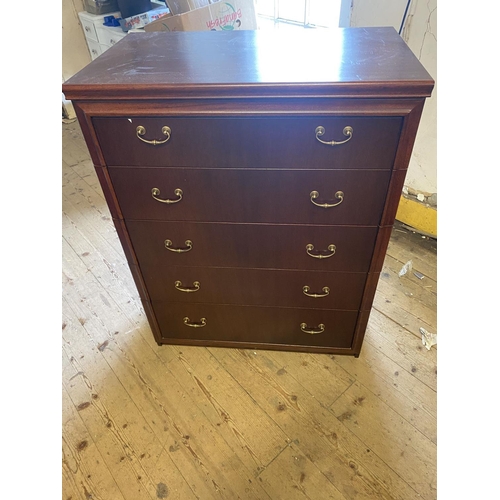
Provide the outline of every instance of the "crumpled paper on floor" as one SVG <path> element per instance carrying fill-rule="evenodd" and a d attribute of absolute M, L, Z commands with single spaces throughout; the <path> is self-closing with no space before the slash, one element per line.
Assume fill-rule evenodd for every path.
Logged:
<path fill-rule="evenodd" d="M 410 260 L 402 267 L 398 274 L 400 278 L 401 277 L 403 276 L 412 270 L 412 260 Z"/>
<path fill-rule="evenodd" d="M 422 344 L 428 349 L 426 350 L 430 350 L 432 346 L 437 344 L 437 334 L 434 334 L 430 333 L 422 327 L 421 326 L 419 330 L 422 336 Z"/>

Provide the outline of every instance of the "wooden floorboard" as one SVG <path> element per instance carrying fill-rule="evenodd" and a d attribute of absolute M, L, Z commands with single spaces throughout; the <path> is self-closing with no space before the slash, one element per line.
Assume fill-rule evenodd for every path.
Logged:
<path fill-rule="evenodd" d="M 393 230 L 360 358 L 305 353 L 176 346 L 156 346 L 77 122 L 63 125 L 62 186 L 62 280 L 63 284 L 62 353 L 62 470 L 63 500 L 222 499 L 232 500 L 331 499 L 436 499 L 436 431 L 437 345 L 429 351 L 422 345 L 419 328 L 436 333 L 437 271 L 437 243 L 397 224 Z M 397 273 L 410 259 L 414 269 L 402 278 Z M 413 271 L 425 275 L 420 280 Z"/>

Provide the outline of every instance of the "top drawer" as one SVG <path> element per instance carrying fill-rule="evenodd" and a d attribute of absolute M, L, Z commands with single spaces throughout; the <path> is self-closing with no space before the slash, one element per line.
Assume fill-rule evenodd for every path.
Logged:
<path fill-rule="evenodd" d="M 191 167 L 246 168 L 324 168 L 391 169 L 394 160 L 402 122 L 401 117 L 247 117 L 243 118 L 169 117 L 118 117 L 108 118 L 94 117 L 93 122 L 106 164 L 112 166 Z M 323 144 L 319 140 L 344 142 L 336 145 Z M 323 127 L 324 135 L 316 134 L 317 127 Z M 351 127 L 352 135 L 344 134 L 346 127 Z"/>

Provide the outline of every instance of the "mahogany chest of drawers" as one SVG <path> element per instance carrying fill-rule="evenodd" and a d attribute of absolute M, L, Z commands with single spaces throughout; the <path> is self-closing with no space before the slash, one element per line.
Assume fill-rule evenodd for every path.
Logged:
<path fill-rule="evenodd" d="M 333 30 L 305 30 L 292 33 L 249 31 L 221 32 L 187 32 L 130 34 L 62 86 L 67 99 L 71 98 L 156 342 L 163 343 L 291 350 L 359 355 L 424 102 L 434 88 L 432 79 L 393 28 L 352 28 Z"/>

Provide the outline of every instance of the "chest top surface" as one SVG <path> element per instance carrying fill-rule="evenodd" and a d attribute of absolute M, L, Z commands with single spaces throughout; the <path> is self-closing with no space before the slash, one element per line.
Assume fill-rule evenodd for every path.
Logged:
<path fill-rule="evenodd" d="M 215 97 L 249 96 L 247 97 L 305 95 L 327 97 L 371 97 L 376 96 L 425 97 L 430 95 L 434 82 L 428 73 L 395 30 L 391 28 L 349 28 L 325 30 L 304 30 L 294 33 L 273 31 L 195 32 L 167 32 L 131 33 L 83 69 L 62 86 L 68 100 L 107 99 Z"/>

